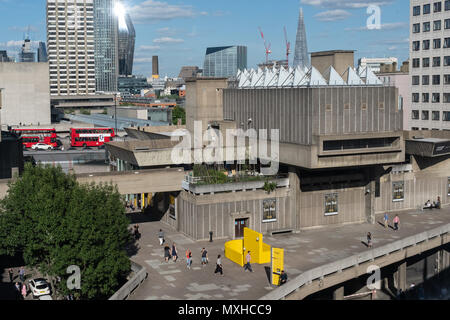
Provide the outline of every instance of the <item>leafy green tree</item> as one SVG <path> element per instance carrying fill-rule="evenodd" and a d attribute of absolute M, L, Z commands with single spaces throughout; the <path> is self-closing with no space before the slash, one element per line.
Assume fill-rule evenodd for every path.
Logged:
<path fill-rule="evenodd" d="M 27 165 L 22 176 L 10 184 L 8 194 L 1 202 L 0 225 L 0 253 L 14 254 L 21 251 L 27 266 L 38 269 L 42 274 L 49 276 L 51 282 L 60 294 L 68 294 L 67 280 L 70 275 L 66 273 L 68 266 L 77 265 L 81 272 L 81 289 L 74 292 L 77 299 L 100 299 L 109 297 L 120 286 L 130 270 L 130 263 L 124 247 L 132 240 L 128 228 L 129 222 L 125 215 L 123 203 L 117 189 L 110 185 L 80 185 L 73 175 L 65 175 L 60 168 Z"/>
<path fill-rule="evenodd" d="M 172 111 L 172 120 L 174 125 L 177 125 L 178 119 L 182 118 L 182 125 L 185 125 L 186 123 L 186 113 L 185 109 L 181 108 L 180 106 L 176 106 Z"/>

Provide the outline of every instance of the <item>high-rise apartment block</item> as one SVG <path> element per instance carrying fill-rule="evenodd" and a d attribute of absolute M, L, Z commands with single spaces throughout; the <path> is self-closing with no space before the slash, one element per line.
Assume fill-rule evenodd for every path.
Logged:
<path fill-rule="evenodd" d="M 217 47 L 207 48 L 206 53 L 204 64 L 203 76 L 208 77 L 231 77 L 236 75 L 238 71 L 247 68 L 247 46 L 227 46 L 225 47 Z"/>
<path fill-rule="evenodd" d="M 410 37 L 411 44 L 410 51 L 411 69 L 410 67 L 412 93 L 411 114 L 410 114 L 412 130 L 450 130 L 450 6 L 450 1 L 410 0 L 410 24 L 411 22 Z"/>
<path fill-rule="evenodd" d="M 94 0 L 94 28 L 95 56 L 95 70 L 96 90 L 107 93 L 117 92 L 117 84 L 119 71 L 118 48 L 118 23 L 116 7 L 119 0 Z"/>
<path fill-rule="evenodd" d="M 95 46 L 94 37 L 94 0 L 47 0 L 47 36 L 49 71 L 50 73 L 50 92 L 52 96 L 77 95 L 88 95 L 95 94 L 96 90 L 96 79 L 94 53 Z"/>

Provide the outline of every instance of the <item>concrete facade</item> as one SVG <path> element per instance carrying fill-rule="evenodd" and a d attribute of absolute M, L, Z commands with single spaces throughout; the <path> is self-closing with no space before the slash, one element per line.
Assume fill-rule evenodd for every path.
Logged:
<path fill-rule="evenodd" d="M 317 69 L 321 74 L 325 74 L 326 70 L 331 66 L 337 71 L 339 75 L 343 75 L 349 67 L 354 67 L 354 50 L 334 50 L 332 51 L 315 52 L 311 53 L 311 65 Z"/>
<path fill-rule="evenodd" d="M 48 125 L 51 123 L 49 79 L 49 63 L 18 63 L 0 62 L 0 84 L 2 100 L 1 115 L 1 120 L 4 125 L 16 126 L 22 123 L 22 125 Z"/>

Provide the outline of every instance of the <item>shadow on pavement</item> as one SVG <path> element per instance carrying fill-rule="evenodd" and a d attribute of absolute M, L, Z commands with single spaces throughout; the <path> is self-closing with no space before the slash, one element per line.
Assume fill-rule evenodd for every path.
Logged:
<path fill-rule="evenodd" d="M 23 298 L 19 293 L 14 286 L 15 282 L 20 282 L 18 275 L 18 268 L 25 265 L 25 264 L 21 256 L 16 256 L 12 257 L 4 255 L 0 256 L 0 300 L 22 300 Z M 8 269 L 11 268 L 14 270 L 13 282 L 9 282 L 9 278 Z"/>

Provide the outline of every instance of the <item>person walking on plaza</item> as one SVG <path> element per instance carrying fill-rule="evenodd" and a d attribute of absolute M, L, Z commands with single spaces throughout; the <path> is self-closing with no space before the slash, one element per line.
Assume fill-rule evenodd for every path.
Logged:
<path fill-rule="evenodd" d="M 23 281 L 24 283 L 25 275 L 25 271 L 23 265 L 19 270 L 19 277 L 22 283 Z"/>
<path fill-rule="evenodd" d="M 384 224 L 385 228 L 388 228 L 389 225 L 388 224 L 389 218 L 387 213 L 385 213 L 384 216 Z"/>
<path fill-rule="evenodd" d="M 20 284 L 17 282 L 16 281 L 15 286 L 16 290 L 20 293 L 21 289 Z"/>
<path fill-rule="evenodd" d="M 14 272 L 12 268 L 9 268 L 8 272 L 9 274 L 9 278 L 11 283 L 13 282 Z"/>
<path fill-rule="evenodd" d="M 24 282 L 22 285 L 22 290 L 21 292 L 24 299 L 25 299 L 27 295 L 27 290 L 26 285 Z"/>
<path fill-rule="evenodd" d="M 160 246 L 162 246 L 165 240 L 164 239 L 164 231 L 163 233 L 162 229 L 160 229 L 158 235 L 158 236 L 160 242 Z"/>
<path fill-rule="evenodd" d="M 251 272 L 253 272 L 251 266 L 250 261 L 251 263 L 251 255 L 249 250 L 246 256 L 246 264 L 244 265 L 244 269 L 245 271 L 248 270 Z"/>
<path fill-rule="evenodd" d="M 399 228 L 400 219 L 399 218 L 397 214 L 393 220 L 394 226 L 394 230 L 398 230 Z"/>
<path fill-rule="evenodd" d="M 174 262 L 176 262 L 178 258 L 178 256 L 175 241 L 172 246 L 172 258 Z"/>
<path fill-rule="evenodd" d="M 186 251 L 186 258 L 187 268 L 189 269 L 191 268 L 192 260 L 192 254 L 190 250 L 188 248 Z"/>
<path fill-rule="evenodd" d="M 369 248 L 372 248 L 372 235 L 369 231 L 367 235 L 367 244 Z"/>
<path fill-rule="evenodd" d="M 216 268 L 214 273 L 219 273 L 219 271 L 222 276 L 223 276 L 223 267 L 221 261 L 221 255 L 219 254 L 217 258 L 216 264 Z"/>
<path fill-rule="evenodd" d="M 169 262 L 170 256 L 170 249 L 169 245 L 166 244 L 164 248 L 164 254 L 165 262 Z"/>
<path fill-rule="evenodd" d="M 202 248 L 201 253 L 201 263 L 202 265 L 206 265 L 208 263 L 208 259 L 207 250 L 204 248 Z"/>

